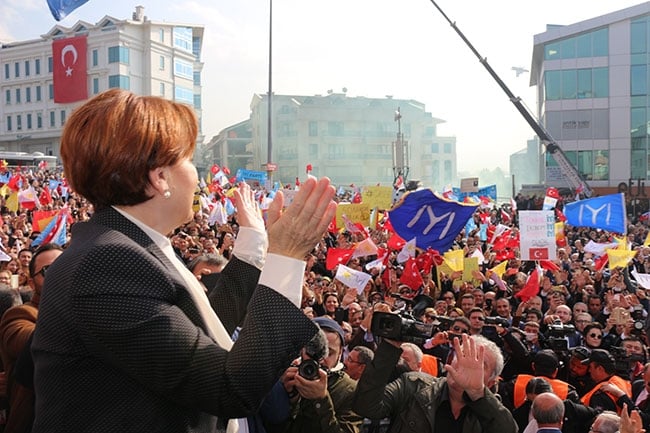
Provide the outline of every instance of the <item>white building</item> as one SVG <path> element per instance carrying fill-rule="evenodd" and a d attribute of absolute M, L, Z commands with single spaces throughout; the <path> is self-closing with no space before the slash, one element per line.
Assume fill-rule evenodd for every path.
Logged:
<path fill-rule="evenodd" d="M 538 99 L 538 115 L 549 132 L 573 163 L 598 193 L 609 193 L 623 188 L 630 178 L 646 180 L 650 172 L 650 158 L 647 127 L 650 117 L 650 45 L 648 38 L 650 27 L 650 1 L 629 8 L 566 26 L 548 26 L 547 31 L 535 36 L 531 73 L 531 85 L 537 85 Z M 546 154 L 545 174 L 547 185 L 567 186 L 551 156 Z"/>
<path fill-rule="evenodd" d="M 437 136 L 437 125 L 444 122 L 427 112 L 423 103 L 413 100 L 397 99 L 390 96 L 383 98 L 347 97 L 345 89 L 341 92 L 328 91 L 328 95 L 272 95 L 272 162 L 278 166 L 273 179 L 292 183 L 296 177 L 304 176 L 307 164 L 312 164 L 314 176 L 329 176 L 340 184 L 371 185 L 391 185 L 395 177 L 396 160 L 393 154 L 399 128 L 408 152 L 402 167 L 408 169 L 407 180 L 420 180 L 424 186 L 440 190 L 447 184 L 455 184 L 457 177 L 456 137 Z M 268 160 L 268 95 L 255 94 L 251 103 L 250 124 L 235 125 L 226 129 L 207 144 L 209 158 L 221 165 L 228 165 L 232 172 L 239 168 L 263 170 Z M 395 112 L 399 109 L 401 113 L 400 123 L 396 121 Z M 242 130 L 233 135 L 233 128 Z"/>
<path fill-rule="evenodd" d="M 94 25 L 80 20 L 69 28 L 57 25 L 38 39 L 0 44 L 0 150 L 11 151 L 41 152 L 47 155 L 58 155 L 61 129 L 71 111 L 83 101 L 71 104 L 54 103 L 52 42 L 60 38 L 87 35 L 87 88 L 89 98 L 109 88 L 122 88 L 143 95 L 153 95 L 193 105 L 201 119 L 201 73 L 203 65 L 200 60 L 203 37 L 203 27 L 194 25 L 151 21 L 144 15 L 144 8 L 139 5 L 130 20 L 119 20 L 107 15 Z"/>

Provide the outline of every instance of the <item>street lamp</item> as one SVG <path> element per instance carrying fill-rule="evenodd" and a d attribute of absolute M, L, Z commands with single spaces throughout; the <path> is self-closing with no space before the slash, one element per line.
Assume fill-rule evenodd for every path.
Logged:
<path fill-rule="evenodd" d="M 269 186 L 272 187 L 273 181 L 273 171 L 275 167 L 272 160 L 272 21 L 272 0 L 269 0 L 269 46 L 268 51 L 269 55 L 268 74 L 267 122 L 267 164 L 266 164 Z"/>

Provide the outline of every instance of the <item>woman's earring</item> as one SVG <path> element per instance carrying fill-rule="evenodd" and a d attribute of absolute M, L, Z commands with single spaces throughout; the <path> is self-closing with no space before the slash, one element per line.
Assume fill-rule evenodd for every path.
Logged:
<path fill-rule="evenodd" d="M 171 196 L 171 192 L 169 190 L 165 190 L 163 193 L 163 197 L 166 199 L 169 199 Z"/>

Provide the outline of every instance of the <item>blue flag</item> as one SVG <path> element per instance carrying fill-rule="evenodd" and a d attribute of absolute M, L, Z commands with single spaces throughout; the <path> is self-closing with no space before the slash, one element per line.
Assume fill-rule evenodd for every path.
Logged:
<path fill-rule="evenodd" d="M 564 212 L 568 224 L 579 227 L 587 227 L 598 228 L 621 234 L 626 233 L 626 212 L 624 194 L 622 193 L 609 195 L 582 200 L 565 205 Z"/>
<path fill-rule="evenodd" d="M 397 234 L 404 239 L 411 239 L 416 238 L 416 246 L 425 250 L 430 247 L 442 253 L 446 252 L 451 246 L 455 238 L 461 231 L 478 206 L 473 204 L 469 205 L 445 200 L 436 196 L 429 188 L 406 193 L 399 204 L 389 212 L 389 218 Z"/>
<path fill-rule="evenodd" d="M 57 21 L 60 21 L 64 18 L 70 13 L 79 7 L 87 2 L 89 0 L 47 0 L 48 5 L 52 14 Z"/>

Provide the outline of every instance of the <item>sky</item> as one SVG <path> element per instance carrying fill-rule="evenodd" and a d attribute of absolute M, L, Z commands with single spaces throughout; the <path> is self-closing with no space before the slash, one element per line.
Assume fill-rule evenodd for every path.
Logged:
<path fill-rule="evenodd" d="M 205 27 L 203 50 L 203 131 L 208 140 L 224 128 L 248 118 L 253 95 L 268 92 L 269 36 L 269 13 L 271 1 L 273 5 L 272 89 L 277 94 L 326 95 L 329 88 L 340 93 L 344 87 L 350 97 L 384 98 L 387 94 L 399 99 L 413 99 L 425 104 L 426 112 L 446 122 L 438 126 L 438 135 L 457 137 L 458 171 L 476 175 L 481 169 L 499 167 L 508 171 L 509 154 L 523 149 L 534 134 L 531 128 L 495 81 L 430 0 L 331 0 L 319 2 L 310 0 L 90 0 L 59 23 L 68 28 L 80 20 L 95 23 L 107 14 L 118 19 L 130 18 L 137 5 L 143 5 L 150 20 L 201 25 Z M 541 2 L 514 0 L 435 0 L 513 93 L 535 112 L 535 89 L 529 86 L 529 73 L 516 76 L 513 66 L 530 69 L 534 35 L 544 32 L 547 24 L 568 25 L 642 3 L 637 0 L 548 0 Z M 58 24 L 50 13 L 45 0 L 0 0 L 0 42 L 36 39 Z"/>

